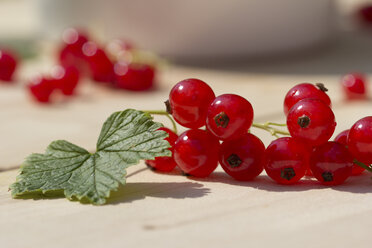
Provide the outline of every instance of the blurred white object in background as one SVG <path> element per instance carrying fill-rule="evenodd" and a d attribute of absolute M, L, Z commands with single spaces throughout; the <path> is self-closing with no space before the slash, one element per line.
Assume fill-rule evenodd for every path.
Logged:
<path fill-rule="evenodd" d="M 112 38 L 128 38 L 143 47 L 169 57 L 182 59 L 240 57 L 257 56 L 296 50 L 324 42 L 332 33 L 334 17 L 334 6 L 332 0 L 218 0 L 158 0 L 154 1 L 144 0 L 107 0 L 103 1 L 93 0 L 67 0 L 61 1 L 39 0 L 43 18 L 42 22 L 44 26 L 43 30 L 52 30 L 59 35 L 64 27 L 71 26 L 86 27 L 103 35 L 105 40 Z"/>

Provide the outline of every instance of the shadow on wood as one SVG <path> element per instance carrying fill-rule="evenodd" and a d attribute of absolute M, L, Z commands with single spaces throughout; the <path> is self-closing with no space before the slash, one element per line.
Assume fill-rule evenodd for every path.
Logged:
<path fill-rule="evenodd" d="M 266 175 L 261 175 L 251 181 L 239 181 L 235 180 L 224 172 L 214 172 L 207 178 L 198 178 L 190 177 L 188 178 L 194 181 L 203 182 L 221 183 L 239 186 L 257 188 L 255 189 L 276 192 L 293 192 L 322 189 L 329 188 L 333 190 L 354 193 L 359 193 L 363 194 L 368 193 L 372 193 L 372 184 L 371 175 L 366 172 L 364 174 L 357 176 L 353 176 L 347 179 L 342 185 L 332 186 L 325 186 L 319 183 L 315 178 L 309 177 L 305 177 L 295 184 L 291 185 L 285 185 L 277 184 Z"/>
<path fill-rule="evenodd" d="M 179 199 L 190 198 L 195 198 L 202 197 L 207 194 L 210 193 L 210 189 L 204 187 L 202 183 L 188 182 L 173 182 L 171 183 L 128 183 L 123 186 L 119 187 L 118 191 L 112 191 L 110 196 L 107 200 L 106 205 L 115 204 L 128 203 L 137 200 L 145 199 L 146 197 L 167 198 Z M 40 192 L 29 193 L 21 196 L 17 196 L 16 199 L 29 200 L 29 199 L 38 200 L 50 200 L 64 198 L 63 190 L 59 190 L 57 191 L 51 191 L 44 194 Z M 83 204 L 90 204 L 85 198 L 80 202 Z M 77 199 L 72 200 L 77 202 Z"/>

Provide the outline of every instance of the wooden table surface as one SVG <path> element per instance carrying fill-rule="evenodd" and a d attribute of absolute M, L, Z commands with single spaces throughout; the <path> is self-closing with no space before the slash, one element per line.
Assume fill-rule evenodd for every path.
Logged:
<path fill-rule="evenodd" d="M 153 173 L 142 163 L 129 169 L 127 184 L 114 194 L 105 206 L 93 206 L 69 201 L 63 198 L 12 199 L 7 187 L 16 180 L 17 169 L 27 155 L 33 152 L 42 152 L 52 140 L 65 139 L 93 151 L 103 121 L 114 111 L 130 108 L 143 109 L 161 109 L 172 85 L 185 78 L 195 77 L 204 80 L 214 88 L 216 95 L 224 93 L 237 93 L 250 100 L 255 110 L 255 122 L 275 121 L 284 122 L 282 103 L 286 91 L 295 84 L 301 82 L 324 82 L 328 88 L 338 123 L 336 133 L 348 128 L 358 119 L 372 113 L 371 102 L 343 102 L 338 75 L 278 75 L 235 73 L 180 67 L 169 67 L 162 74 L 158 90 L 150 93 L 132 93 L 115 91 L 86 82 L 81 86 L 79 96 L 50 106 L 33 105 L 22 86 L 0 85 L 0 248 L 52 247 L 245 247 L 371 247 L 370 228 L 372 221 L 372 181 L 367 173 L 350 179 L 345 184 L 335 187 L 325 187 L 311 179 L 305 179 L 293 186 L 283 186 L 275 184 L 264 173 L 252 182 L 238 182 L 230 178 L 219 168 L 207 179 L 192 179 L 181 176 L 178 171 L 170 174 Z M 252 129 L 253 133 L 261 137 L 267 146 L 273 138 L 261 130 Z M 167 119 L 156 119 L 168 124 Z"/>

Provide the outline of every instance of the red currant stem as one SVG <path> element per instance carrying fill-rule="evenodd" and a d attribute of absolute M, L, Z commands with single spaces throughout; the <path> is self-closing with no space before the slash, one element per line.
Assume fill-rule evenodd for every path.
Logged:
<path fill-rule="evenodd" d="M 176 122 L 173 119 L 168 112 L 160 110 L 143 110 L 143 112 L 153 115 L 161 115 L 165 116 L 171 121 L 173 128 L 174 133 L 178 134 Z"/>
<path fill-rule="evenodd" d="M 354 160 L 353 162 L 359 166 L 365 169 L 370 172 L 372 172 L 372 170 L 371 166 L 369 166 L 355 159 Z"/>
<path fill-rule="evenodd" d="M 284 123 L 277 123 L 271 122 L 267 122 L 263 125 L 271 126 L 269 125 L 274 126 L 284 126 L 282 127 L 288 126 Z"/>
<path fill-rule="evenodd" d="M 285 135 L 289 136 L 290 135 L 288 131 L 281 130 L 271 126 L 286 126 L 286 124 L 280 124 L 269 122 L 267 122 L 263 124 L 259 123 L 253 123 L 252 126 L 258 128 L 265 130 L 271 133 L 271 135 L 275 136 L 275 137 L 279 138 L 279 134 L 281 135 Z"/>

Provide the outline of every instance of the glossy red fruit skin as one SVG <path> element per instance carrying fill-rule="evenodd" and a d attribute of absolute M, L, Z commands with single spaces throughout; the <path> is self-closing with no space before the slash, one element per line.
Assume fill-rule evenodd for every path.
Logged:
<path fill-rule="evenodd" d="M 174 86 L 170 92 L 169 97 L 169 103 L 170 111 L 172 115 L 176 122 L 185 127 L 192 128 L 198 128 L 204 126 L 206 121 L 208 107 L 215 98 L 215 94 L 209 85 L 202 81 L 198 79 L 188 79 L 181 81 Z"/>
<path fill-rule="evenodd" d="M 93 80 L 100 82 L 112 82 L 114 78 L 114 66 L 112 62 L 108 57 L 104 50 L 99 47 L 96 43 L 89 41 L 83 44 L 82 50 L 84 55 L 85 60 L 88 64 L 90 69 L 90 74 Z"/>
<path fill-rule="evenodd" d="M 73 28 L 69 28 L 64 31 L 62 37 L 62 45 L 60 49 L 59 56 L 60 62 L 64 67 L 68 67 L 73 66 L 79 69 L 79 71 L 84 71 L 85 73 L 86 68 L 85 57 L 82 50 L 83 46 L 88 40 L 88 36 L 82 31 Z"/>
<path fill-rule="evenodd" d="M 226 140 L 233 139 L 237 138 L 246 133 L 247 133 L 253 122 L 253 118 L 254 114 L 252 106 L 249 101 L 242 97 L 238 95 L 232 94 L 224 94 L 215 98 L 211 104 L 208 109 L 206 126 L 208 130 L 218 138 L 222 140 Z"/>
<path fill-rule="evenodd" d="M 178 137 L 178 135 L 171 130 L 165 127 L 162 127 L 157 130 L 161 130 L 167 132 L 169 136 L 164 139 L 168 141 L 171 146 L 172 147 L 168 149 L 172 152 L 172 157 L 156 157 L 155 160 L 146 160 L 146 164 L 152 168 L 159 171 L 165 172 L 169 172 L 173 170 L 176 166 L 176 161 L 175 163 L 174 158 L 173 151 L 174 151 L 173 147 Z"/>
<path fill-rule="evenodd" d="M 341 81 L 346 98 L 351 100 L 358 99 L 365 99 L 367 98 L 366 87 L 366 80 L 363 74 L 354 73 L 352 74 L 348 74 L 344 76 L 341 80 Z"/>
<path fill-rule="evenodd" d="M 288 114 L 287 119 L 287 125 L 289 132 L 293 138 L 295 138 L 307 143 L 310 146 L 317 146 L 324 143 L 328 141 L 334 132 L 336 125 L 335 117 L 333 112 L 330 107 L 323 102 L 316 99 L 304 99 L 295 104 L 291 109 Z"/>
<path fill-rule="evenodd" d="M 273 141 L 266 149 L 265 153 L 266 159 L 264 166 L 264 168 L 268 176 L 275 181 L 280 184 L 293 184 L 299 181 L 305 174 L 305 172 L 309 166 L 309 158 L 310 152 L 309 148 L 302 143 L 290 137 L 283 137 Z"/>
<path fill-rule="evenodd" d="M 117 62 L 114 67 L 114 73 L 115 81 L 114 85 L 119 88 L 134 91 L 145 91 L 153 88 L 155 80 L 155 68 L 150 65 L 142 64 L 128 64 L 124 62 Z"/>
<path fill-rule="evenodd" d="M 351 128 L 348 135 L 348 141 L 347 139 L 348 148 L 352 155 L 359 161 L 368 164 L 372 164 L 372 116 L 367 116 L 357 121 Z"/>
<path fill-rule="evenodd" d="M 301 100 L 310 98 L 317 99 L 324 102 L 326 104 L 331 107 L 331 101 L 329 97 L 325 92 L 325 90 L 321 85 L 320 88 L 315 85 L 308 83 L 302 83 L 296 85 L 288 91 L 288 92 L 285 97 L 284 102 L 284 111 L 285 115 L 288 115 L 289 110 L 298 102 Z"/>
<path fill-rule="evenodd" d="M 179 168 L 187 175 L 190 175 L 196 177 L 206 177 L 210 175 L 216 168 L 218 164 L 218 153 L 220 145 L 218 139 L 217 139 L 207 131 L 198 129 L 191 129 L 186 131 L 180 135 L 175 143 L 174 148 L 174 159 Z"/>
<path fill-rule="evenodd" d="M 265 147 L 261 140 L 257 137 L 247 132 L 238 139 L 223 142 L 220 147 L 219 156 L 219 161 L 221 165 L 225 172 L 235 179 L 241 181 L 248 181 L 253 179 L 259 175 L 263 171 L 263 167 L 265 162 Z"/>
<path fill-rule="evenodd" d="M 349 129 L 347 129 L 338 134 L 334 140 L 334 141 L 343 144 L 347 149 L 348 147 L 347 140 L 348 132 L 349 134 Z M 361 167 L 354 163 L 352 170 L 352 175 L 358 175 L 362 174 L 365 170 L 365 169 Z"/>
<path fill-rule="evenodd" d="M 57 89 L 61 90 L 64 95 L 68 96 L 73 95 L 76 88 L 79 82 L 80 75 L 78 69 L 72 66 L 68 67 L 57 66 L 53 68 L 51 75 L 51 80 L 53 80 L 54 86 Z"/>
<path fill-rule="evenodd" d="M 312 172 L 314 177 L 324 185 L 338 185 L 343 183 L 352 173 L 353 162 L 353 158 L 346 147 L 342 144 L 334 141 L 330 141 L 315 148 L 311 154 L 310 163 L 310 168 Z"/>
<path fill-rule="evenodd" d="M 41 103 L 49 103 L 50 101 L 50 97 L 55 88 L 54 87 L 53 81 L 39 76 L 38 76 L 34 78 L 33 78 L 28 85 L 28 88 L 30 92 L 32 97 L 37 101 Z"/>
<path fill-rule="evenodd" d="M 9 82 L 13 81 L 12 80 L 12 78 L 17 66 L 17 60 L 15 56 L 11 52 L 3 50 L 0 49 L 0 81 Z"/>

